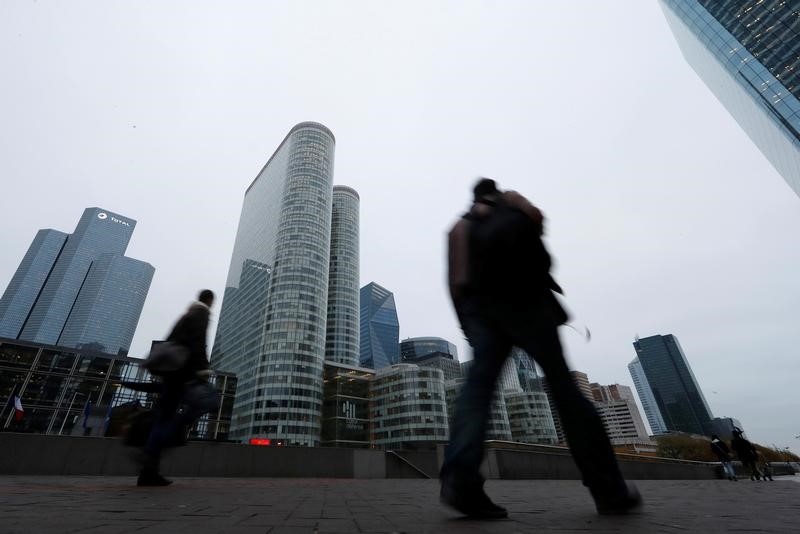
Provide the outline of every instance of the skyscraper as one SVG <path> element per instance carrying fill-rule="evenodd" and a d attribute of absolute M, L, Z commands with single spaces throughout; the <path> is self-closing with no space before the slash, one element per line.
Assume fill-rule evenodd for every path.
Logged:
<path fill-rule="evenodd" d="M 330 258 L 325 360 L 355 366 L 359 364 L 360 309 L 359 304 L 359 195 L 354 189 L 338 185 L 333 188 Z"/>
<path fill-rule="evenodd" d="M 601 385 L 597 383 L 591 383 L 590 386 L 593 394 L 594 404 L 597 411 L 602 420 L 612 445 L 627 445 L 637 443 L 649 443 L 649 437 L 639 411 L 635 403 L 631 389 L 627 386 L 617 384 L 609 385 Z"/>
<path fill-rule="evenodd" d="M 458 361 L 457 350 L 456 345 L 442 338 L 436 337 L 415 337 L 403 340 L 400 344 L 400 357 L 403 362 L 413 363 L 419 359 L 434 353 L 439 353 L 443 355 L 449 355 L 451 359 Z"/>
<path fill-rule="evenodd" d="M 393 294 L 375 282 L 371 282 L 360 289 L 360 362 L 361 366 L 377 370 L 394 364 L 399 363 L 399 323 Z"/>
<path fill-rule="evenodd" d="M 53 230 L 39 230 L 0 301 L 0 335 L 39 343 L 79 348 L 86 347 L 105 352 L 127 354 L 154 272 L 150 264 L 123 256 L 137 222 L 118 214 L 95 207 L 85 209 L 74 232 L 67 234 Z"/>
<path fill-rule="evenodd" d="M 328 296 L 335 137 L 329 129 L 319 123 L 305 122 L 293 127 L 246 191 L 221 308 L 218 328 L 211 357 L 213 367 L 236 373 L 239 379 L 230 436 L 235 439 L 263 437 L 288 445 L 314 446 L 319 444 Z"/>
<path fill-rule="evenodd" d="M 667 432 L 666 426 L 659 410 L 648 381 L 641 364 L 638 358 L 635 358 L 628 366 L 635 387 L 646 416 L 651 431 L 653 435 L 663 434 Z"/>
<path fill-rule="evenodd" d="M 797 23 L 800 13 L 797 2 L 781 0 L 661 0 L 662 9 L 687 61 L 794 191 L 800 196 L 800 28 Z"/>
<path fill-rule="evenodd" d="M 711 433 L 711 412 L 682 349 L 674 335 L 657 335 L 635 340 L 633 344 L 645 375 L 652 391 L 656 404 L 668 431 L 678 431 L 706 435 Z"/>

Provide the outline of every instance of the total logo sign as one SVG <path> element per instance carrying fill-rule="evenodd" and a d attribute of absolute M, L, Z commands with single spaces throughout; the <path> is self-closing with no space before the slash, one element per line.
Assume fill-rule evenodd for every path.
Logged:
<path fill-rule="evenodd" d="M 112 222 L 119 224 L 125 225 L 126 226 L 130 226 L 130 223 L 127 222 L 116 218 L 117 217 L 110 216 L 106 213 L 105 212 L 101 212 L 97 214 L 98 219 L 103 220 L 109 219 L 109 217 Z"/>

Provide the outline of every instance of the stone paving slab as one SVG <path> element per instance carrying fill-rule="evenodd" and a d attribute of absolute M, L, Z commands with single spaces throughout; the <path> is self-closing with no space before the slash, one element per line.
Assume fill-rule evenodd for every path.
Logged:
<path fill-rule="evenodd" d="M 781 477 L 772 482 L 710 480 L 637 482 L 647 504 L 639 514 L 621 517 L 597 516 L 587 491 L 576 481 L 523 481 L 495 480 L 487 482 L 487 493 L 509 509 L 510 518 L 502 521 L 480 521 L 464 519 L 438 503 L 438 482 L 431 480 L 201 478 L 179 478 L 167 488 L 136 488 L 132 477 L 12 477 L 0 478 L 0 533 L 186 533 L 323 534 L 348 533 L 503 533 L 556 532 L 561 534 L 594 532 L 621 533 L 738 532 L 800 533 L 800 477 Z"/>

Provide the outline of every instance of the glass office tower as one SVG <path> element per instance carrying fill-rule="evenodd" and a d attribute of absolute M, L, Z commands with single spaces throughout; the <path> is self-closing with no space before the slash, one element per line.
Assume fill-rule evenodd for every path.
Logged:
<path fill-rule="evenodd" d="M 285 445 L 315 446 L 319 444 L 328 297 L 328 284 L 335 139 L 330 130 L 319 123 L 305 122 L 294 126 L 246 191 L 224 294 L 211 360 L 213 367 L 236 373 L 239 378 L 230 435 L 233 439 L 266 438 Z"/>
<path fill-rule="evenodd" d="M 445 355 L 449 355 L 451 359 L 458 361 L 457 348 L 454 344 L 442 338 L 436 337 L 416 337 L 403 340 L 400 344 L 400 357 L 402 362 L 414 363 L 418 360 L 434 353 L 439 353 Z"/>
<path fill-rule="evenodd" d="M 667 432 L 666 426 L 659 410 L 648 381 L 641 364 L 637 357 L 628 366 L 628 368 L 641 403 L 652 434 L 655 435 L 662 434 Z"/>
<path fill-rule="evenodd" d="M 710 436 L 712 415 L 710 409 L 675 335 L 656 335 L 645 338 L 637 339 L 633 344 L 656 403 L 668 431 L 678 431 Z"/>
<path fill-rule="evenodd" d="M 796 1 L 776 0 L 661 0 L 662 9 L 687 61 L 795 192 L 800 196 L 800 72 L 800 7 Z"/>
<path fill-rule="evenodd" d="M 357 366 L 359 362 L 360 311 L 359 304 L 359 195 L 353 188 L 339 185 L 333 187 L 329 279 L 325 360 L 352 366 Z"/>
<path fill-rule="evenodd" d="M 399 349 L 399 323 L 393 294 L 378 284 L 371 282 L 360 289 L 360 362 L 361 366 L 374 369 L 379 369 L 399 363 L 400 358 Z"/>
<path fill-rule="evenodd" d="M 38 232 L 20 264 L 0 301 L 0 336 L 12 339 L 18 338 L 27 319 L 69 235 L 65 233 L 50 229 L 43 229 Z"/>
<path fill-rule="evenodd" d="M 137 221 L 94 206 L 85 210 L 74 232 L 70 234 L 49 230 L 39 231 L 0 301 L 0 333 L 9 338 L 76 348 L 86 347 L 110 353 L 127 354 L 154 272 L 150 264 L 123 256 Z"/>

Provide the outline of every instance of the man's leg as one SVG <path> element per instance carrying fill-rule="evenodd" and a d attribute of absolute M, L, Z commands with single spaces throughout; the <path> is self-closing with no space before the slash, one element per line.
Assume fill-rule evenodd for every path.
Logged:
<path fill-rule="evenodd" d="M 464 327 L 473 348 L 473 363 L 458 398 L 451 427 L 451 434 L 440 476 L 442 480 L 442 500 L 467 515 L 479 517 L 505 517 L 505 510 L 493 504 L 483 492 L 483 480 L 480 474 L 480 467 L 484 452 L 484 443 L 491 402 L 494 394 L 497 379 L 512 346 L 492 327 L 490 322 L 478 316 L 464 318 Z"/>
<path fill-rule="evenodd" d="M 182 385 L 165 381 L 157 407 L 157 414 L 149 436 L 144 448 L 144 460 L 139 478 L 139 485 L 166 485 L 171 483 L 162 477 L 159 472 L 161 452 L 174 438 L 177 423 L 177 412 L 183 392 Z"/>
<path fill-rule="evenodd" d="M 584 485 L 591 489 L 600 513 L 621 513 L 638 505 L 641 501 L 634 487 L 626 483 L 621 473 L 612 447 L 601 420 L 592 403 L 585 398 L 570 375 L 567 367 L 556 327 L 534 325 L 526 331 L 514 336 L 514 342 L 538 362 L 545 374 L 565 432 L 572 455 L 582 474 Z"/>

